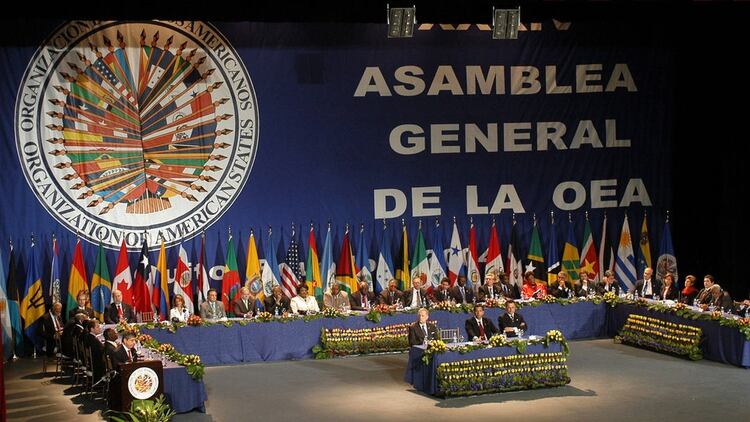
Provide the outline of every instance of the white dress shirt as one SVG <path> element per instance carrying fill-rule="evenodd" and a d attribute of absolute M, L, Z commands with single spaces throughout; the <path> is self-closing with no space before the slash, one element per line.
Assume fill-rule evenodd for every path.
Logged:
<path fill-rule="evenodd" d="M 304 311 L 308 312 L 312 311 L 319 312 L 320 310 L 317 302 L 314 297 L 308 295 L 306 299 L 304 299 L 300 296 L 296 296 L 291 299 L 291 309 L 293 314 L 299 314 L 299 311 Z"/>
<path fill-rule="evenodd" d="M 172 321 L 176 319 L 177 321 L 182 322 L 186 322 L 190 314 L 189 310 L 186 308 L 180 309 L 176 308 L 172 308 L 170 311 L 169 317 L 169 321 Z"/>

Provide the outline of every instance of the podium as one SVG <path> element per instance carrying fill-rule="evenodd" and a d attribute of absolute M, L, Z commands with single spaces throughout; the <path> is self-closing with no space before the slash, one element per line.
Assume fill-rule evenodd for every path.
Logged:
<path fill-rule="evenodd" d="M 145 400 L 155 398 L 162 394 L 164 389 L 163 363 L 158 360 L 147 360 L 132 363 L 120 364 L 118 375 L 112 380 L 109 391 L 109 409 L 116 411 L 125 411 L 129 410 L 132 400 Z"/>

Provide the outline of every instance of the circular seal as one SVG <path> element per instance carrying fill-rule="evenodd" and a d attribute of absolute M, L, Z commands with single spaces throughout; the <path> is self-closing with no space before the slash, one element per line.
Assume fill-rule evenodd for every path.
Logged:
<path fill-rule="evenodd" d="M 45 209 L 64 226 L 89 240 L 116 249 L 123 240 L 131 251 L 139 247 L 145 231 L 151 247 L 158 243 L 160 234 L 168 246 L 195 236 L 216 221 L 235 201 L 248 179 L 257 152 L 259 129 L 257 101 L 252 82 L 240 57 L 218 29 L 207 23 L 188 21 L 166 22 L 159 21 L 133 22 L 72 21 L 61 26 L 38 49 L 28 65 L 16 98 L 15 127 L 18 156 L 28 183 Z"/>
<path fill-rule="evenodd" d="M 127 381 L 128 390 L 132 397 L 139 400 L 143 400 L 150 399 L 157 392 L 159 385 L 159 380 L 157 374 L 153 369 L 146 367 L 141 367 L 133 371 Z"/>

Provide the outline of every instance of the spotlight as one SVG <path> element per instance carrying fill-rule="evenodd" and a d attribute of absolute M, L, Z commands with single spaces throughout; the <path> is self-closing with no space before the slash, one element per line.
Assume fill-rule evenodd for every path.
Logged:
<path fill-rule="evenodd" d="M 515 9 L 497 9 L 493 8 L 493 20 L 492 35 L 493 39 L 518 39 L 518 29 L 520 21 L 520 6 Z"/>
<path fill-rule="evenodd" d="M 396 38 L 413 37 L 414 26 L 416 22 L 415 13 L 415 6 L 403 8 L 391 8 L 387 4 L 388 17 L 387 21 L 388 27 L 388 38 Z"/>

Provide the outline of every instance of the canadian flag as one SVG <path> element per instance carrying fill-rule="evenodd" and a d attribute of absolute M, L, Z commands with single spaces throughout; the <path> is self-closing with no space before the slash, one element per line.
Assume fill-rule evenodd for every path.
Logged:
<path fill-rule="evenodd" d="M 122 293 L 122 302 L 134 306 L 133 295 L 133 287 L 132 276 L 130 272 L 126 245 L 124 239 L 121 244 L 116 270 L 116 273 L 113 281 L 114 287 Z"/>

